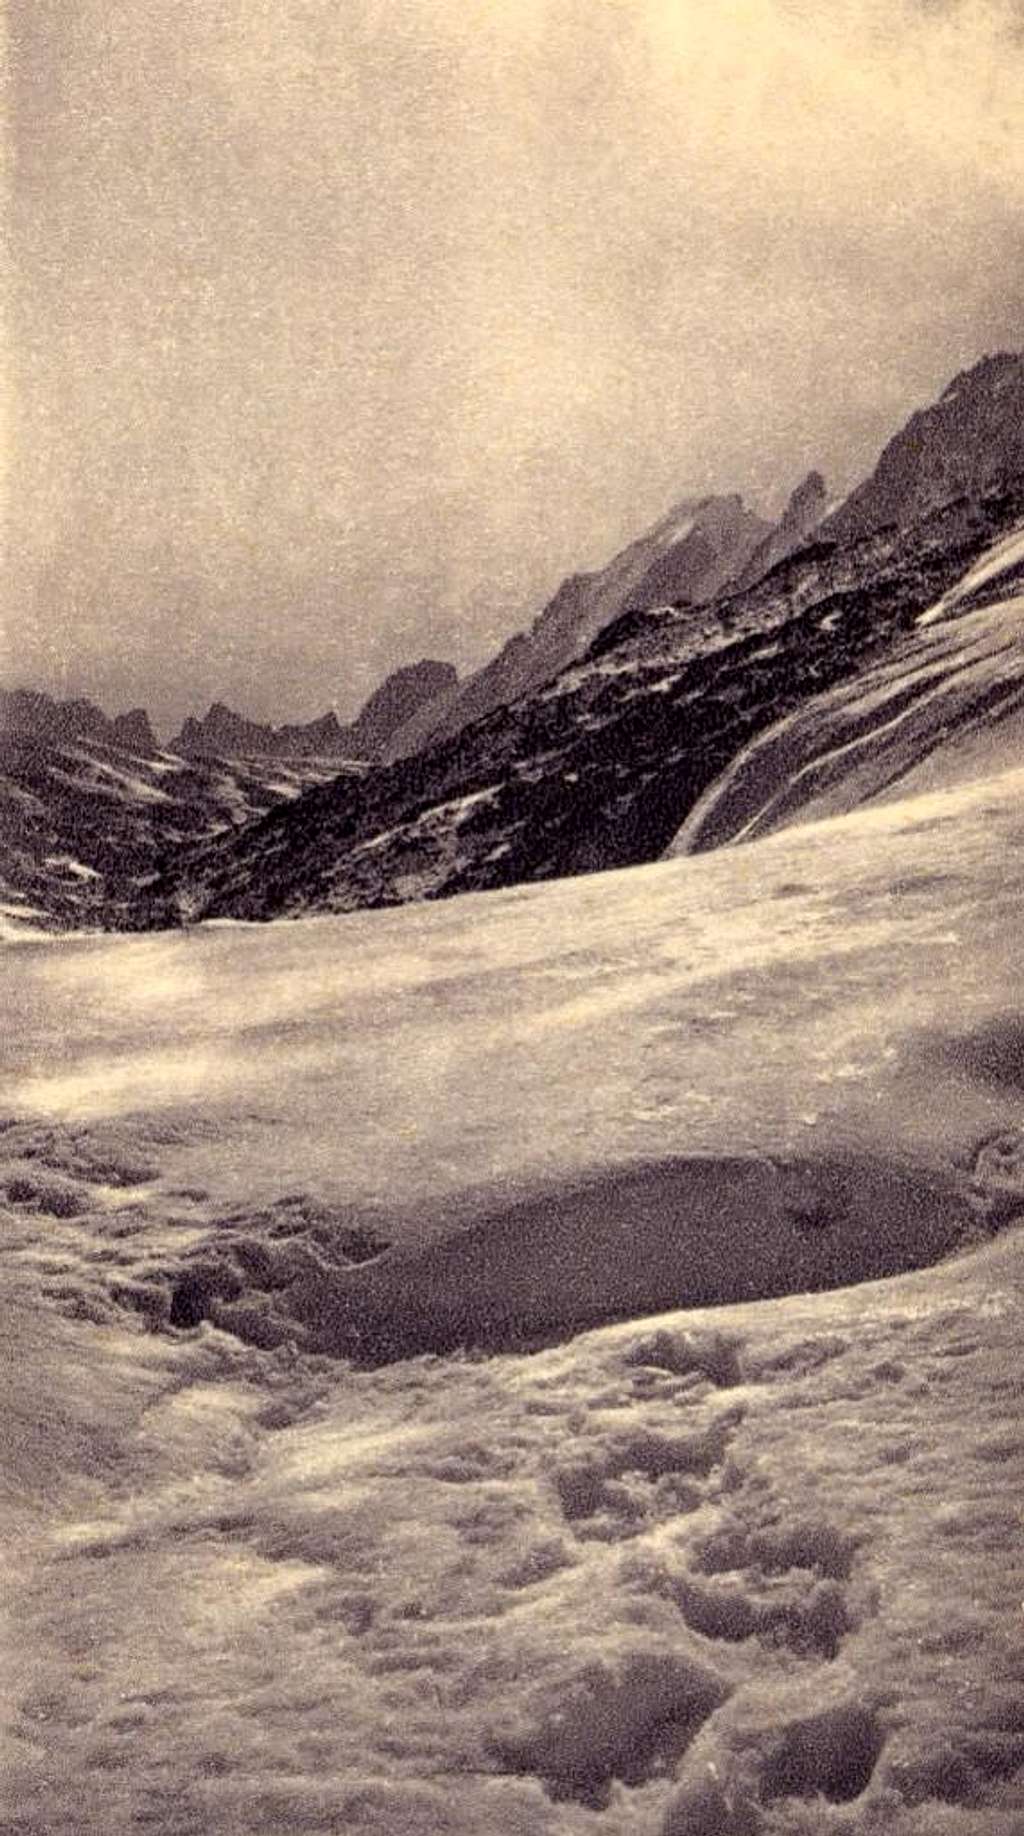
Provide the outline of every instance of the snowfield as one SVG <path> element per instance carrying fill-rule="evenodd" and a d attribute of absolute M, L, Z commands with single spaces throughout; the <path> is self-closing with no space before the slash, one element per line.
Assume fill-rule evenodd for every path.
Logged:
<path fill-rule="evenodd" d="M 3 1828 L 21 1836 L 282 1836 L 772 1836 L 1018 1836 L 1024 1825 L 1024 1430 L 1019 1342 L 1024 1266 L 1024 1042 L 1019 949 L 1024 772 L 1013 770 L 689 860 L 384 912 L 138 937 L 24 940 L 4 957 L 0 1182 L 5 1373 Z"/>

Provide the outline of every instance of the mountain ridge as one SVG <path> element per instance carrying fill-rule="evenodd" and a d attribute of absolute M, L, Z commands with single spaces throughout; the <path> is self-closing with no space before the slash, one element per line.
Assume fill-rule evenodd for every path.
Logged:
<path fill-rule="evenodd" d="M 168 749 L 186 756 L 241 757 L 264 754 L 284 758 L 314 755 L 364 758 L 379 755 L 396 728 L 412 718 L 419 706 L 456 687 L 457 673 L 452 663 L 424 659 L 394 669 L 372 693 L 353 722 L 342 725 L 333 709 L 307 723 L 275 725 L 250 720 L 219 701 L 213 702 L 205 717 L 188 717 Z"/>
<path fill-rule="evenodd" d="M 710 597 L 745 564 L 750 554 L 769 534 L 772 526 L 746 506 L 739 493 L 683 498 L 600 569 L 567 575 L 528 630 L 515 633 L 492 659 L 465 681 L 459 693 L 431 717 L 396 735 L 388 756 L 393 758 L 448 737 L 497 708 L 543 686 L 589 646 L 605 626 L 638 598 L 646 604 L 675 593 L 698 605 Z"/>
<path fill-rule="evenodd" d="M 821 524 L 820 534 L 824 539 L 868 533 L 896 520 L 917 517 L 960 494 L 977 495 L 997 477 L 1024 470 L 1024 353 L 1001 352 L 987 355 L 952 379 L 935 402 L 916 411 L 885 446 L 872 471 Z"/>
<path fill-rule="evenodd" d="M 491 669 L 511 668 L 503 702 L 410 753 L 374 763 L 359 777 L 317 784 L 230 833 L 184 841 L 112 921 L 140 929 L 216 916 L 261 918 L 392 904 L 636 864 L 659 857 L 716 780 L 764 733 L 819 697 L 886 665 L 943 606 L 977 605 L 1017 581 L 1021 565 L 1016 533 L 1024 515 L 1023 359 L 1002 355 L 965 371 L 885 445 L 874 471 L 825 517 L 825 481 L 813 471 L 797 486 L 780 521 L 759 536 L 740 497 L 685 500 L 598 573 L 569 576 L 533 628 L 580 637 L 582 612 L 603 593 L 600 618 L 625 587 L 628 596 L 657 570 L 655 586 L 706 576 L 716 521 L 748 544 L 749 586 L 732 580 L 706 600 L 631 606 L 599 627 L 588 648 L 541 686 L 517 697 L 514 674 L 537 661 L 524 635 L 509 641 Z M 398 672 L 371 697 L 362 717 L 368 725 L 382 712 L 397 737 L 407 681 L 421 694 L 413 720 L 464 695 L 450 665 L 427 663 Z M 1009 697 L 1016 665 L 1011 644 L 1002 662 Z M 992 576 L 994 551 L 1010 557 L 999 584 Z"/>
<path fill-rule="evenodd" d="M 1008 539 L 1024 514 L 1024 451 L 1016 419 L 1024 360 L 1006 359 L 963 372 L 935 410 L 921 411 L 884 449 L 874 473 L 852 493 L 852 531 L 842 535 L 844 507 L 815 524 L 825 484 L 813 475 L 795 495 L 795 545 L 747 589 L 727 589 L 704 605 L 657 606 L 627 611 L 602 629 L 588 651 L 538 691 L 488 713 L 410 757 L 385 764 L 341 800 L 329 789 L 311 792 L 292 812 L 271 814 L 243 835 L 183 857 L 135 916 L 142 926 L 176 922 L 175 914 L 266 917 L 398 903 L 643 862 L 661 854 L 697 800 L 756 736 L 821 691 L 852 678 L 901 642 L 995 542 Z M 950 402 L 964 452 L 943 449 L 949 494 L 936 506 L 935 419 L 949 437 Z M 893 475 L 915 515 L 893 519 Z M 798 521 L 806 506 L 812 534 L 801 546 Z M 912 471 L 913 455 L 922 453 L 923 480 Z M 957 489 L 964 479 L 982 480 L 972 492 Z"/>
<path fill-rule="evenodd" d="M 95 704 L 84 698 L 57 699 L 41 691 L 20 687 L 12 690 L 0 688 L 0 735 L 19 734 L 66 744 L 79 737 L 126 748 L 137 753 L 154 753 L 157 749 L 157 743 L 146 710 L 138 707 L 110 718 Z"/>

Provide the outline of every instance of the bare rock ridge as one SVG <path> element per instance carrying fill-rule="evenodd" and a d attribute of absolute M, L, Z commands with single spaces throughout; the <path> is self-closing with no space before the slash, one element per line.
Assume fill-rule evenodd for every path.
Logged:
<path fill-rule="evenodd" d="M 394 734 L 388 754 L 393 758 L 414 751 L 428 739 L 448 737 L 475 720 L 545 684 L 586 649 L 602 629 L 628 607 L 677 598 L 695 605 L 707 601 L 742 570 L 750 555 L 769 533 L 770 525 L 746 507 L 739 495 L 681 499 L 659 522 L 597 572 L 572 574 L 562 583 L 529 632 L 513 636 L 494 659 L 464 683 L 458 695 L 424 711 L 424 717 Z"/>
<path fill-rule="evenodd" d="M 825 481 L 820 472 L 812 469 L 794 490 L 779 522 L 756 547 L 736 580 L 737 590 L 752 586 L 792 553 L 807 542 L 826 514 L 828 499 Z"/>
<path fill-rule="evenodd" d="M 355 721 L 344 726 L 332 710 L 309 722 L 278 725 L 253 721 L 216 700 L 203 718 L 188 716 L 167 750 L 187 758 L 308 757 L 371 758 L 381 753 L 397 728 L 408 722 L 422 706 L 454 692 L 459 681 L 453 664 L 428 658 L 393 671 L 367 701 Z M 139 707 L 110 718 L 97 706 L 84 698 L 57 700 L 46 693 L 26 688 L 0 689 L 0 736 L 16 735 L 65 745 L 79 738 L 117 747 L 137 755 L 153 755 L 159 747 L 146 711 Z"/>
<path fill-rule="evenodd" d="M 920 620 L 1013 537 L 1024 516 L 1024 457 L 1019 464 L 1022 359 L 985 360 L 958 380 L 936 405 L 886 448 L 875 474 L 852 495 L 859 506 L 845 535 L 843 507 L 750 587 L 721 591 L 702 604 L 654 605 L 626 611 L 602 628 L 589 650 L 547 683 L 411 756 L 373 770 L 357 785 L 312 791 L 295 810 L 272 812 L 252 829 L 184 852 L 161 882 L 146 891 L 133 917 L 142 927 L 176 922 L 176 912 L 257 918 L 400 903 L 645 862 L 662 854 L 700 798 L 759 735 L 821 695 L 886 662 L 919 672 L 918 652 L 898 663 Z M 619 577 L 639 586 L 670 549 L 690 541 L 697 524 L 691 515 L 626 552 Z M 979 697 L 976 711 L 1011 709 L 1020 663 L 1013 644 L 1000 648 L 996 687 Z M 812 476 L 791 505 L 790 532 L 817 514 L 824 485 Z M 576 610 L 592 589 L 586 576 L 563 589 L 561 605 Z M 895 475 L 905 509 L 892 516 Z M 913 455 L 921 455 L 925 476 L 915 485 Z M 917 673 L 905 696 L 918 697 Z"/>
<path fill-rule="evenodd" d="M 134 752 L 147 754 L 156 752 L 156 742 L 146 711 L 137 708 L 110 719 L 94 704 L 84 699 L 56 700 L 46 693 L 21 688 L 12 690 L 0 689 L 0 735 L 18 735 L 65 744 L 80 738 L 123 747 Z"/>
<path fill-rule="evenodd" d="M 202 720 L 189 716 L 170 745 L 173 752 L 192 757 L 227 757 L 265 754 L 283 756 L 315 752 L 344 753 L 346 733 L 332 711 L 307 724 L 276 727 L 247 719 L 220 702 L 214 702 Z"/>
<path fill-rule="evenodd" d="M 987 357 L 951 382 L 937 402 L 913 415 L 907 424 L 886 446 L 873 472 L 821 525 L 821 536 L 841 539 L 867 534 L 893 522 L 907 523 L 962 495 L 977 499 L 995 480 L 1024 471 L 1024 353 L 1000 353 Z"/>
<path fill-rule="evenodd" d="M 156 751 L 156 743 L 147 712 L 140 707 L 115 716 L 112 724 L 114 743 L 129 752 L 146 755 Z"/>
<path fill-rule="evenodd" d="M 453 664 L 432 659 L 426 659 L 395 669 L 368 699 L 350 730 L 359 747 L 374 755 L 381 753 L 388 745 L 395 733 L 408 723 L 420 709 L 436 704 L 439 699 L 451 696 L 458 687 L 458 674 Z"/>
<path fill-rule="evenodd" d="M 189 757 L 244 757 L 260 755 L 298 757 L 314 755 L 353 758 L 376 757 L 388 743 L 395 729 L 410 719 L 420 706 L 455 688 L 458 676 L 452 664 L 428 659 L 395 670 L 371 696 L 354 722 L 344 726 L 332 710 L 308 723 L 275 726 L 250 720 L 216 701 L 203 718 L 188 717 L 171 745 L 171 750 Z"/>
<path fill-rule="evenodd" d="M 828 498 L 821 474 L 813 470 L 794 490 L 779 524 L 771 525 L 746 506 L 738 494 L 681 500 L 652 528 L 599 571 L 567 576 L 528 633 L 515 634 L 496 657 L 453 693 L 449 689 L 434 703 L 423 706 L 411 721 L 394 733 L 386 755 L 393 759 L 410 754 L 431 740 L 449 736 L 488 712 L 544 685 L 563 667 L 580 655 L 623 613 L 668 602 L 677 606 L 706 604 L 730 584 L 749 587 L 806 540 L 825 514 Z"/>

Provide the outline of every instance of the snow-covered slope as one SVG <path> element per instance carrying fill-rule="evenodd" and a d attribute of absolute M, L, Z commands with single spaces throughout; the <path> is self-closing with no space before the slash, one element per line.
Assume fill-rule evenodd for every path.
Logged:
<path fill-rule="evenodd" d="M 4 915 L 12 924 L 65 928 L 112 921 L 134 893 L 182 844 L 223 834 L 298 796 L 309 786 L 360 773 L 363 767 L 340 758 L 184 758 L 155 748 L 138 754 L 121 746 L 79 738 L 71 743 L 11 731 L 0 736 L 0 894 Z"/>
<path fill-rule="evenodd" d="M 765 834 L 790 823 L 812 821 L 872 802 L 985 775 L 1024 760 L 1024 595 L 1019 591 L 1024 549 L 1024 534 L 1018 529 L 986 549 L 964 577 L 918 618 L 915 633 L 853 679 L 812 700 L 749 745 L 695 805 L 668 853 L 688 853 Z"/>
<path fill-rule="evenodd" d="M 959 582 L 919 618 L 918 624 L 925 627 L 991 603 L 996 599 L 1007 599 L 1019 594 L 1024 584 L 1024 525 L 1020 525 L 987 548 Z"/>
<path fill-rule="evenodd" d="M 282 1836 L 870 1836 L 1018 1836 L 1024 1807 L 1019 1319 L 1024 1286 L 1019 950 L 1022 772 L 687 860 L 394 911 L 273 926 L 212 925 L 164 936 L 25 943 L 4 961 L 1 1298 L 4 1338 L 4 1816 L 19 1836 Z M 476 1356 L 407 1358 L 430 1339 Z M 398 1360 L 357 1370 L 324 1351 Z M 709 1311 L 638 1314 L 725 1298 Z"/>
<path fill-rule="evenodd" d="M 834 1124 L 866 1154 L 922 1151 L 927 1139 L 966 1150 L 968 1134 L 1016 1115 L 1016 1099 L 942 1070 L 945 1059 L 914 1068 L 934 1002 L 935 976 L 954 964 L 965 985 L 955 1026 L 968 1032 L 988 1024 L 1012 997 L 1016 936 L 1004 934 L 1016 895 L 1011 840 L 1017 831 L 1020 776 L 1009 775 L 996 793 L 984 784 L 782 835 L 754 848 L 458 900 L 281 926 L 217 924 L 145 937 L 73 940 L 19 951 L 3 982 L 14 1056 L 7 1064 L 7 1103 L 74 1121 L 145 1106 L 204 1118 L 200 1135 L 170 1152 L 172 1183 L 206 1185 L 225 1206 L 242 1194 L 272 1201 L 287 1195 L 295 1167 L 324 1175 L 323 1198 L 352 1205 L 443 1223 L 451 1203 L 475 1212 L 477 1189 L 531 1200 L 548 1179 L 588 1178 L 686 1152 L 812 1152 Z M 241 1127 L 238 1150 L 205 1145 L 217 1120 Z M 243 1122 L 274 1115 L 271 1134 Z"/>

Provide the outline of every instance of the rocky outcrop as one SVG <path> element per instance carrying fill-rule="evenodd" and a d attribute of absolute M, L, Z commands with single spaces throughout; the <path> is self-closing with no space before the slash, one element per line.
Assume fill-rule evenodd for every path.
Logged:
<path fill-rule="evenodd" d="M 144 755 L 155 751 L 156 743 L 145 709 L 135 709 L 111 719 L 96 705 L 82 698 L 57 700 L 45 693 L 26 689 L 0 690 L 0 735 L 20 735 L 57 744 L 69 744 L 79 738 L 116 746 Z"/>
<path fill-rule="evenodd" d="M 680 500 L 666 516 L 598 572 L 573 574 L 564 581 L 527 633 L 515 634 L 492 661 L 466 681 L 455 698 L 437 707 L 436 718 L 403 733 L 390 751 L 393 758 L 429 740 L 440 740 L 551 681 L 570 661 L 584 653 L 601 631 L 629 607 L 648 607 L 666 599 L 696 605 L 707 602 L 742 570 L 750 554 L 770 531 L 770 525 L 745 506 L 741 497 L 732 495 Z"/>
<path fill-rule="evenodd" d="M 1024 353 L 991 355 L 955 378 L 936 403 L 916 413 L 885 448 L 874 471 L 821 526 L 820 536 L 843 539 L 870 533 L 892 523 L 904 526 L 962 494 L 976 500 L 995 480 L 1024 471 Z"/>
<path fill-rule="evenodd" d="M 812 470 L 793 491 L 780 521 L 754 550 L 736 583 L 738 588 L 745 588 L 753 585 L 809 540 L 825 515 L 828 501 L 825 482 L 820 472 Z"/>
<path fill-rule="evenodd" d="M 113 724 L 114 742 L 128 751 L 144 756 L 149 756 L 157 751 L 157 744 L 146 710 L 137 708 L 115 717 Z"/>
<path fill-rule="evenodd" d="M 278 727 L 249 720 L 217 701 L 200 721 L 188 716 L 170 749 L 186 757 L 307 756 L 314 754 L 344 756 L 349 749 L 347 729 L 343 728 L 332 711 L 311 722 Z"/>
<path fill-rule="evenodd" d="M 420 711 L 438 702 L 440 698 L 451 698 L 458 685 L 457 671 L 451 663 L 432 659 L 425 659 L 393 671 L 369 698 L 349 731 L 359 751 L 374 756 L 387 750 L 395 735 L 409 724 Z"/>
<path fill-rule="evenodd" d="M 349 754 L 348 729 L 340 724 L 334 712 L 330 711 L 308 723 L 285 725 L 274 730 L 274 743 L 269 749 L 278 756 L 287 757 L 339 757 Z"/>

